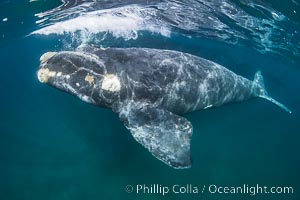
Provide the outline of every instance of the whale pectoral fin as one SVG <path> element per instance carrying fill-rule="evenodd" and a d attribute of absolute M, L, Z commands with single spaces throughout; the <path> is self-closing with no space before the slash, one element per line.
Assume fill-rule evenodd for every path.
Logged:
<path fill-rule="evenodd" d="M 120 118 L 126 127 L 132 134 L 136 141 L 137 141 L 150 151 L 154 156 L 168 165 L 174 168 L 187 168 L 191 166 L 190 151 L 190 142 L 192 134 L 192 125 L 188 120 L 163 109 L 157 108 L 150 105 L 132 103 L 126 105 L 120 110 L 119 115 Z"/>

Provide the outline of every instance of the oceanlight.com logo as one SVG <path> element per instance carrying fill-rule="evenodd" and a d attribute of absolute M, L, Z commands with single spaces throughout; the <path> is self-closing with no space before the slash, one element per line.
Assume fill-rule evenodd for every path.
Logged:
<path fill-rule="evenodd" d="M 182 194 L 199 195 L 207 193 L 210 194 L 243 194 L 253 196 L 261 194 L 268 194 L 272 195 L 277 194 L 294 194 L 294 188 L 290 186 L 262 186 L 258 184 L 252 186 L 245 184 L 238 186 L 226 186 L 214 185 L 216 184 L 198 186 L 190 184 L 183 185 L 177 184 L 172 185 L 152 184 L 149 185 L 145 184 L 139 184 L 135 185 L 126 185 L 124 190 L 128 193 L 141 194 L 158 194 L 164 196 L 170 194 Z"/>

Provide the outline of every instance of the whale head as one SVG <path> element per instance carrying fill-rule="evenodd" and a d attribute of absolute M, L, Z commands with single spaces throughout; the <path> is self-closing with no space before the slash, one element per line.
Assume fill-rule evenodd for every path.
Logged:
<path fill-rule="evenodd" d="M 105 66 L 101 59 L 100 59 L 94 55 L 82 52 L 63 51 L 61 52 L 48 52 L 42 55 L 40 59 L 40 66 L 37 72 L 37 77 L 40 82 L 45 83 L 53 87 L 76 96 L 85 102 L 97 105 L 97 106 L 110 107 L 121 88 L 121 83 L 117 75 L 107 73 Z"/>

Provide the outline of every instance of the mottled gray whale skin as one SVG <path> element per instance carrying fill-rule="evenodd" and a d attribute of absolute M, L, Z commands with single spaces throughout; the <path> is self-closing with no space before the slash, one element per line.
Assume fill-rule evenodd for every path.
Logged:
<path fill-rule="evenodd" d="M 136 140 L 146 148 L 156 157 L 170 166 L 176 168 L 186 168 L 191 166 L 190 151 L 190 142 L 192 134 L 192 126 L 190 122 L 180 115 L 198 110 L 221 106 L 225 104 L 244 101 L 252 98 L 261 97 L 274 103 L 289 112 L 287 108 L 270 97 L 265 90 L 260 72 L 255 75 L 254 82 L 238 75 L 220 65 L 208 60 L 185 53 L 175 51 L 143 48 L 114 48 L 102 49 L 90 47 L 84 47 L 77 51 L 48 52 L 41 57 L 41 64 L 38 73 L 39 80 L 54 87 L 77 96 L 84 101 L 99 106 L 110 108 L 119 115 L 121 120 Z"/>

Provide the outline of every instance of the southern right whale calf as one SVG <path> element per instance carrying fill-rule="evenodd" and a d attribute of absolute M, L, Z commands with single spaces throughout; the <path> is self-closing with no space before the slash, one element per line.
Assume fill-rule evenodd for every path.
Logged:
<path fill-rule="evenodd" d="M 99 106 L 110 108 L 116 113 L 135 139 L 151 152 L 154 156 L 168 165 L 175 168 L 186 168 L 191 166 L 190 151 L 190 142 L 192 134 L 192 125 L 186 118 L 182 117 L 183 114 L 203 109 L 221 106 L 225 104 L 244 101 L 253 98 L 264 98 L 290 113 L 289 109 L 269 96 L 265 88 L 260 71 L 256 73 L 253 81 L 247 79 L 234 73 L 222 66 L 206 59 L 177 51 L 141 48 L 114 48 L 102 49 L 91 47 L 85 47 L 74 51 L 48 52 L 41 56 L 41 64 L 37 73 L 39 81 L 74 95 L 86 102 Z"/>

